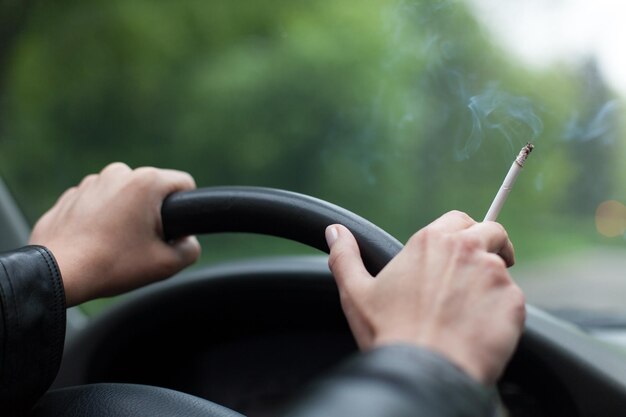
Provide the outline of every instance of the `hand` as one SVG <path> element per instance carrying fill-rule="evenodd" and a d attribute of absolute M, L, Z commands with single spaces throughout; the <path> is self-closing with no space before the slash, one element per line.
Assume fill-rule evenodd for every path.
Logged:
<path fill-rule="evenodd" d="M 525 315 L 524 295 L 512 280 L 506 268 L 514 263 L 513 247 L 503 227 L 493 222 L 477 223 L 464 213 L 452 212 L 443 216 L 412 236 L 403 250 L 373 279 L 363 265 L 355 239 L 345 226 L 330 225 L 325 233 L 331 249 L 329 264 L 338 284 L 343 308 L 354 335 L 361 349 L 370 349 L 378 346 L 396 343 L 408 343 L 429 348 L 442 354 L 480 382 L 487 384 L 495 382 L 512 354 L 522 331 Z"/>
<path fill-rule="evenodd" d="M 170 276 L 196 260 L 200 252 L 200 245 L 194 237 L 189 237 L 173 242 L 165 242 L 163 238 L 160 209 L 163 199 L 172 192 L 196 188 L 194 181 L 190 175 L 179 171 L 150 168 L 140 168 L 133 170 L 123 163 L 113 163 L 99 173 L 85 177 L 79 186 L 67 190 L 50 210 L 42 216 L 35 226 L 29 243 L 43 245 L 50 249 L 57 260 L 63 279 L 68 307 L 99 297 L 115 295 Z"/>

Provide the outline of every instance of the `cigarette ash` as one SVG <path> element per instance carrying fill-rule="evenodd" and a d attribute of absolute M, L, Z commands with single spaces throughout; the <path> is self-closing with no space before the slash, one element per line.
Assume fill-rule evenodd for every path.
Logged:
<path fill-rule="evenodd" d="M 515 161 L 520 167 L 523 167 L 526 160 L 534 148 L 533 144 L 529 142 L 522 148 Z"/>

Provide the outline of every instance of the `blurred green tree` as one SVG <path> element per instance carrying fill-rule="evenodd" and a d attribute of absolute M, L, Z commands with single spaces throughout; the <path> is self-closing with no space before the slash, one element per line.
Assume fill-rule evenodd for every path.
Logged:
<path fill-rule="evenodd" d="M 10 184 L 19 184 L 18 195 L 31 221 L 41 214 L 63 189 L 115 159 L 134 165 L 166 166 L 191 171 L 200 185 L 243 184 L 285 188 L 325 198 L 365 216 L 402 239 L 443 212 L 455 208 L 482 217 L 518 150 L 530 138 L 537 139 L 537 149 L 501 218 L 515 237 L 539 252 L 544 235 L 561 226 L 563 204 L 569 199 L 567 184 L 582 174 L 564 158 L 563 127 L 572 113 L 574 98 L 586 93 L 578 74 L 560 69 L 535 73 L 518 64 L 493 42 L 462 1 L 388 0 L 230 1 L 90 1 L 59 0 L 18 6 L 9 2 L 16 12 L 2 16 L 20 29 L 2 36 L 2 45 L 13 44 L 10 59 L 5 58 L 5 127 L 0 138 L 0 169 Z M 608 151 L 601 161 L 615 160 L 621 154 Z M 538 116 L 544 129 L 540 135 L 535 127 Z"/>

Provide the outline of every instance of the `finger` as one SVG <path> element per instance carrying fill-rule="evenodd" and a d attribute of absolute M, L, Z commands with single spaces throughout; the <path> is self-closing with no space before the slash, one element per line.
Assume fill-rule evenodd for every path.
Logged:
<path fill-rule="evenodd" d="M 170 193 L 173 192 L 180 191 L 191 190 L 196 188 L 196 183 L 193 177 L 189 173 L 177 170 L 167 169 L 162 169 L 161 171 L 163 175 L 167 180 L 170 185 Z"/>
<path fill-rule="evenodd" d="M 330 249 L 329 266 L 335 278 L 340 289 L 344 289 L 348 290 L 360 288 L 369 284 L 369 278 L 373 278 L 366 269 L 361 258 L 358 245 L 352 233 L 346 228 L 340 225 L 332 225 L 327 227 L 325 235 Z"/>
<path fill-rule="evenodd" d="M 183 267 L 190 265 L 196 261 L 200 255 L 201 251 L 201 247 L 198 239 L 194 236 L 187 236 L 170 244 L 177 254 L 180 260 L 180 265 Z"/>
<path fill-rule="evenodd" d="M 486 222 L 478 223 L 471 227 L 461 232 L 464 236 L 478 241 L 482 248 L 492 253 L 498 254 L 505 262 L 508 268 L 515 263 L 515 257 L 513 245 L 509 239 L 506 230 L 498 223 L 488 221 Z"/>
<path fill-rule="evenodd" d="M 201 247 L 199 242 L 195 236 L 188 236 L 168 243 L 164 243 L 165 252 L 160 255 L 163 265 L 163 271 L 158 275 L 165 276 L 170 276 L 195 262 L 201 254 Z"/>
<path fill-rule="evenodd" d="M 153 181 L 151 180 L 157 181 L 159 193 L 164 197 L 174 192 L 195 189 L 196 185 L 195 181 L 191 175 L 183 171 L 168 169 L 162 169 L 151 167 L 140 167 L 135 170 L 134 174 L 137 178 L 141 178 L 146 181 Z"/>
<path fill-rule="evenodd" d="M 477 222 L 464 212 L 454 210 L 443 215 L 431 223 L 427 227 L 430 229 L 439 231 L 445 233 L 452 233 L 464 230 L 476 224 Z"/>

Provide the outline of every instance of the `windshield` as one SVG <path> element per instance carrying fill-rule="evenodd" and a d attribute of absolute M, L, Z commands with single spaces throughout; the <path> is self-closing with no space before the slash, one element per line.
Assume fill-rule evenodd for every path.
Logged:
<path fill-rule="evenodd" d="M 622 50 L 626 14 L 619 2 L 570 0 L 561 2 L 494 0 L 442 1 L 393 0 L 229 1 L 64 1 L 50 2 L 3 2 L 0 6 L 0 171 L 31 223 L 37 219 L 66 188 L 112 161 L 175 168 L 191 172 L 199 185 L 257 185 L 293 190 L 327 200 L 364 216 L 403 241 L 442 213 L 456 208 L 482 220 L 520 148 L 529 141 L 536 145 L 499 217 L 515 244 L 518 264 L 511 270 L 531 302 L 547 308 L 598 311 L 626 310 L 625 285 L 626 178 L 623 95 L 626 90 L 626 55 Z M 218 236 L 205 238 L 203 262 L 247 256 L 310 252 L 290 242 L 250 236 Z"/>

